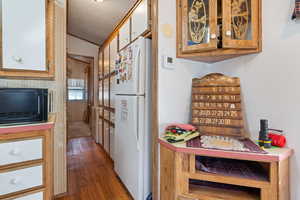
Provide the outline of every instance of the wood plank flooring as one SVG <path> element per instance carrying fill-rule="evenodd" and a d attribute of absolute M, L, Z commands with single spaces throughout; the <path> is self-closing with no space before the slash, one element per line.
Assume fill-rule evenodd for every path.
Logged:
<path fill-rule="evenodd" d="M 90 137 L 84 137 L 82 138 L 78 138 L 70 139 L 68 143 L 68 195 L 60 198 L 56 198 L 56 200 L 132 200 L 132 199 L 118 178 L 113 170 L 112 164 L 103 151 Z"/>
<path fill-rule="evenodd" d="M 75 121 L 73 122 L 69 122 L 68 125 L 68 138 L 70 139 L 72 138 L 87 137 L 91 136 L 91 132 L 90 129 L 89 124 L 88 124 L 83 121 Z"/>

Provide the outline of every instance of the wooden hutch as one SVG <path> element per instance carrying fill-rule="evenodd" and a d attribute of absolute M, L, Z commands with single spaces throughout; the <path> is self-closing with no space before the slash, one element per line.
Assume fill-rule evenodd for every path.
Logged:
<path fill-rule="evenodd" d="M 257 53 L 261 52 L 262 48 L 261 19 L 261 0 L 177 0 L 177 57 L 206 62 L 215 62 L 243 55 Z"/>
<path fill-rule="evenodd" d="M 160 167 L 161 176 L 160 174 L 161 186 L 160 184 L 161 199 L 176 200 L 290 200 L 289 185 L 289 158 L 292 154 L 292 150 L 287 148 L 267 150 L 268 154 L 243 153 L 237 152 L 229 152 L 218 150 L 198 149 L 185 147 L 185 144 L 170 144 L 163 139 L 159 139 L 161 156 Z M 264 168 L 265 174 L 262 175 L 266 178 L 260 179 L 248 178 L 240 176 L 207 173 L 197 169 L 196 165 L 196 161 L 201 159 L 201 157 L 208 157 L 221 158 L 231 160 L 233 159 L 237 162 L 244 162 L 242 161 L 252 162 Z M 199 180 L 201 184 L 194 184 L 192 180 Z M 229 189 L 225 186 L 231 186 L 234 185 L 234 190 Z M 207 185 L 207 183 L 214 183 L 214 185 Z"/>

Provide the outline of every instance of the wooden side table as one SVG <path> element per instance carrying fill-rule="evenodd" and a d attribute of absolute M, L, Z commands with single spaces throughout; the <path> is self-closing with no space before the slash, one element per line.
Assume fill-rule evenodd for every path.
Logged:
<path fill-rule="evenodd" d="M 160 181 L 161 185 L 160 190 L 161 199 L 166 200 L 290 200 L 289 181 L 289 157 L 293 154 L 293 150 L 287 148 L 267 150 L 269 154 L 261 154 L 223 151 L 219 150 L 212 150 L 197 148 L 189 148 L 182 144 L 170 144 L 163 139 L 159 139 L 160 147 Z M 206 173 L 196 168 L 196 160 L 201 160 L 202 157 L 210 157 L 218 159 L 233 159 L 235 163 L 248 161 L 264 169 L 266 180 L 261 179 L 251 178 L 229 174 Z M 200 183 L 194 184 L 198 181 Z"/>

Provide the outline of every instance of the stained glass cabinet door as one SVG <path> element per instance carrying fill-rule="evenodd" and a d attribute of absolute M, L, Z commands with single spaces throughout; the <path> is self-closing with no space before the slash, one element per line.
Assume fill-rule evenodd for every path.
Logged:
<path fill-rule="evenodd" d="M 217 0 L 180 0 L 179 12 L 181 12 L 180 16 L 182 17 L 179 30 L 180 29 L 179 33 L 181 33 L 181 51 L 184 53 L 189 53 L 195 51 L 203 50 L 204 51 L 218 48 L 217 47 Z"/>
<path fill-rule="evenodd" d="M 223 27 L 223 48 L 231 48 L 250 49 L 254 49 L 258 47 L 259 26 L 258 22 L 259 14 L 259 0 L 223 0 L 223 23 L 222 21 Z"/>

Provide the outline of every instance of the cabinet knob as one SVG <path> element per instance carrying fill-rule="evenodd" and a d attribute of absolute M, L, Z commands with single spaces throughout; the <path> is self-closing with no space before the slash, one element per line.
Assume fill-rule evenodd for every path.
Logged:
<path fill-rule="evenodd" d="M 21 183 L 21 179 L 18 177 L 11 179 L 10 183 L 13 185 L 17 185 Z"/>
<path fill-rule="evenodd" d="M 215 34 L 211 34 L 210 38 L 211 36 L 211 39 L 216 39 L 217 37 L 217 35 Z"/>
<path fill-rule="evenodd" d="M 226 31 L 226 36 L 231 36 L 232 34 L 230 30 Z"/>
<path fill-rule="evenodd" d="M 21 150 L 17 148 L 13 149 L 10 153 L 11 155 L 16 156 L 20 155 L 21 154 Z"/>
<path fill-rule="evenodd" d="M 21 57 L 17 56 L 13 56 L 12 58 L 15 62 L 22 63 L 23 61 L 23 59 Z"/>

